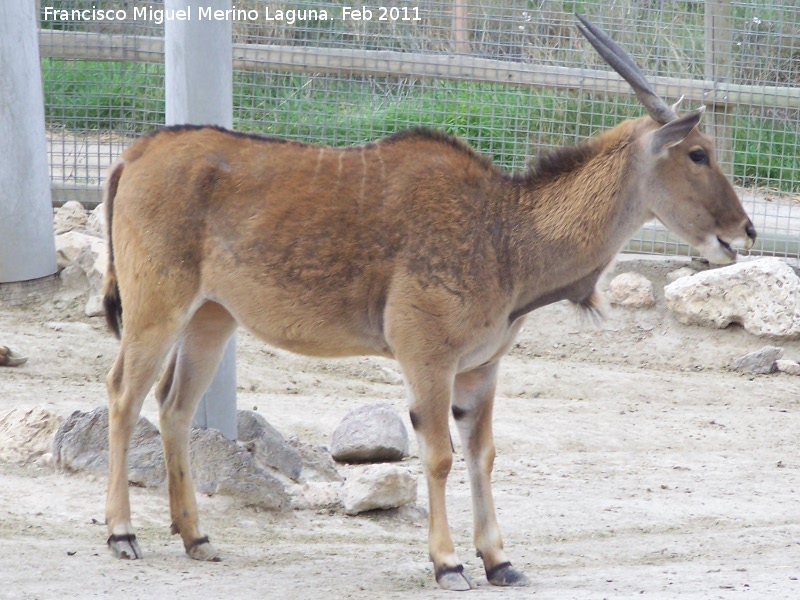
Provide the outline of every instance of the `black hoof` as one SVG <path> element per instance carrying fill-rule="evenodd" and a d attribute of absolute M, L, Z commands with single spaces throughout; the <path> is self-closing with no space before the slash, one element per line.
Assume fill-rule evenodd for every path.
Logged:
<path fill-rule="evenodd" d="M 28 359 L 5 346 L 0 346 L 0 366 L 18 366 L 24 364 Z"/>
<path fill-rule="evenodd" d="M 522 587 L 530 584 L 529 579 L 520 571 L 513 568 L 510 562 L 504 562 L 486 570 L 486 575 L 487 579 L 492 585 L 501 586 L 511 586 Z"/>
<path fill-rule="evenodd" d="M 108 546 L 112 551 L 115 557 L 121 559 L 141 559 L 143 555 L 137 542 L 135 534 L 121 534 L 110 536 L 107 541 Z"/>
<path fill-rule="evenodd" d="M 464 572 L 463 565 L 458 565 L 454 566 L 444 566 L 437 569 L 435 573 L 436 581 L 442 589 L 454 591 L 466 591 L 476 587 L 471 578 Z"/>
<path fill-rule="evenodd" d="M 193 559 L 201 561 L 214 562 L 220 562 L 221 559 L 216 550 L 210 543 L 208 536 L 203 537 L 198 539 L 185 546 L 186 553 Z"/>

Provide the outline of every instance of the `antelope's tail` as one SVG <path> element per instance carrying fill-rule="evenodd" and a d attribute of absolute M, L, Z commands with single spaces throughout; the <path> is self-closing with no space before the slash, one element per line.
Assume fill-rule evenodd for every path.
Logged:
<path fill-rule="evenodd" d="M 117 192 L 119 182 L 124 169 L 124 161 L 119 160 L 111 169 L 106 184 L 104 203 L 106 218 L 108 254 L 108 262 L 103 291 L 103 303 L 107 325 L 112 332 L 117 338 L 121 338 L 122 318 L 122 306 L 115 266 L 112 232 L 114 200 Z"/>

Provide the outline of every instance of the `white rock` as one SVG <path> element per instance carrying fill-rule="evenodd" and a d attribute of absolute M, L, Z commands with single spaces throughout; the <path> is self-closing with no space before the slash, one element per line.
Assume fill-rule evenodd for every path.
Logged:
<path fill-rule="evenodd" d="M 383 382 L 392 385 L 403 385 L 403 378 L 401 374 L 397 370 L 384 366 L 380 366 L 380 372 L 382 376 Z"/>
<path fill-rule="evenodd" d="M 384 464 L 377 464 L 364 467 L 352 472 L 345 483 L 343 493 L 343 502 L 346 514 L 353 515 L 370 510 L 395 508 L 416 502 L 417 494 L 417 480 L 408 469 L 394 465 Z"/>
<path fill-rule="evenodd" d="M 99 294 L 102 292 L 105 275 L 107 268 L 107 246 L 104 240 L 98 240 L 83 249 L 75 263 L 80 266 L 85 272 L 90 284 L 90 293 L 94 295 Z"/>
<path fill-rule="evenodd" d="M 54 231 L 56 235 L 62 234 L 71 231 L 85 229 L 88 219 L 86 211 L 82 204 L 76 201 L 68 201 L 61 206 L 56 212 L 54 218 Z"/>
<path fill-rule="evenodd" d="M 101 273 L 105 274 L 108 257 L 106 242 L 92 235 L 75 231 L 70 231 L 56 236 L 56 257 L 59 269 L 62 269 L 81 260 L 81 267 L 86 271 L 87 267 L 91 266 Z M 90 256 L 91 260 L 83 257 Z"/>
<path fill-rule="evenodd" d="M 59 275 L 60 283 L 60 296 L 65 299 L 71 299 L 80 297 L 86 294 L 89 287 L 89 282 L 83 270 L 78 266 L 74 264 L 70 264 L 60 271 Z"/>
<path fill-rule="evenodd" d="M 627 272 L 617 276 L 610 281 L 607 297 L 612 304 L 633 308 L 641 308 L 654 306 L 656 302 L 653 290 L 653 286 L 652 282 L 642 275 L 634 272 Z"/>
<path fill-rule="evenodd" d="M 739 324 L 750 333 L 787 339 L 800 338 L 800 280 L 790 266 L 780 259 L 772 258 L 761 259 L 698 273 L 691 277 L 679 279 L 665 287 L 665 296 L 667 307 L 681 323 L 725 328 L 733 323 Z"/>
<path fill-rule="evenodd" d="M 75 231 L 70 231 L 56 236 L 56 258 L 61 271 L 62 287 L 68 298 L 73 298 L 88 293 L 89 299 L 85 309 L 86 316 L 97 316 L 105 314 L 102 304 L 103 281 L 108 263 L 108 254 L 106 240 L 88 234 Z M 84 284 L 80 272 L 85 276 L 86 281 Z"/>
<path fill-rule="evenodd" d="M 10 462 L 25 464 L 36 462 L 53 450 L 53 438 L 60 425 L 61 418 L 41 407 L 31 408 L 15 408 L 0 417 L 0 460 Z"/>
<path fill-rule="evenodd" d="M 105 315 L 105 308 L 103 304 L 103 296 L 99 294 L 90 296 L 86 304 L 84 311 L 87 317 L 99 317 Z"/>
<path fill-rule="evenodd" d="M 80 232 L 67 232 L 62 234 L 56 235 L 55 240 L 56 253 L 58 268 L 62 269 L 75 262 L 83 249 L 93 241 L 96 241 L 96 238 Z"/>
<path fill-rule="evenodd" d="M 401 460 L 408 454 L 409 443 L 407 430 L 401 418 L 390 404 L 380 403 L 361 407 L 347 413 L 332 435 L 331 452 L 334 459 L 340 462 L 381 462 Z"/>
<path fill-rule="evenodd" d="M 290 491 L 292 507 L 299 510 L 317 510 L 336 507 L 342 505 L 342 492 L 343 484 L 339 482 L 307 482 L 302 485 L 297 485 Z"/>
<path fill-rule="evenodd" d="M 86 225 L 86 232 L 97 237 L 105 238 L 107 234 L 106 219 L 105 207 L 104 204 L 99 204 L 89 215 Z"/>
<path fill-rule="evenodd" d="M 780 359 L 776 360 L 775 364 L 778 371 L 791 375 L 800 375 L 800 365 L 797 361 L 786 359 Z"/>
<path fill-rule="evenodd" d="M 671 283 L 683 277 L 687 277 L 691 276 L 695 274 L 694 270 L 688 267 L 683 267 L 671 272 L 666 275 L 666 282 Z"/>

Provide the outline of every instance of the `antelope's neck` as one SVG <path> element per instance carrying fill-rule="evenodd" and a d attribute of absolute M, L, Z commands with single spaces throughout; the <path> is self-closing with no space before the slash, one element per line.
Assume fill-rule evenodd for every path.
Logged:
<path fill-rule="evenodd" d="M 621 143 L 610 147 L 601 139 L 592 141 L 596 146 L 582 162 L 561 173 L 540 173 L 534 167 L 519 183 L 519 212 L 513 247 L 518 262 L 513 319 L 539 307 L 565 299 L 582 304 L 590 303 L 597 279 L 626 241 L 646 221 L 647 213 L 637 189 L 629 155 L 629 144 Z"/>

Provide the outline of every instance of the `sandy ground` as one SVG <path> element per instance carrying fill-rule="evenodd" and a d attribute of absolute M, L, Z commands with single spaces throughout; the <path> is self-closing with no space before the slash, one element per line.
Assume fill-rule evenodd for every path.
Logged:
<path fill-rule="evenodd" d="M 479 585 L 469 598 L 730 598 L 746 592 L 749 598 L 800 599 L 800 379 L 786 375 L 750 376 L 730 371 L 730 360 L 769 343 L 737 328 L 713 330 L 682 326 L 665 313 L 660 291 L 665 273 L 679 266 L 673 261 L 624 261 L 616 271 L 635 269 L 653 278 L 660 293 L 657 308 L 644 310 L 609 308 L 606 320 L 596 325 L 562 303 L 534 312 L 503 367 L 494 423 L 498 450 L 494 490 L 506 546 L 513 562 L 533 579 L 530 588 L 505 591 L 488 585 L 472 549 L 469 493 L 463 462 L 459 456 L 449 482 L 450 519 L 456 543 L 466 567 Z M 0 463 L 0 598 L 197 598 L 406 598 L 453 597 L 437 588 L 427 561 L 425 510 L 353 517 L 330 511 L 256 512 L 223 497 L 200 497 L 202 523 L 225 558 L 221 563 L 196 563 L 185 556 L 179 539 L 170 535 L 167 499 L 164 491 L 132 488 L 134 518 L 145 560 L 116 561 L 105 547 L 104 507 L 105 478 Z M 0 340 L 31 357 L 24 367 L 0 369 L 0 414 L 14 407 L 39 405 L 63 415 L 105 404 L 104 378 L 118 347 L 100 319 L 86 319 L 78 304 L 45 302 L 17 308 L 0 303 Z M 242 331 L 238 339 L 239 407 L 258 410 L 285 435 L 324 445 L 345 412 L 364 403 L 388 401 L 406 415 L 402 385 L 388 382 L 382 370 L 396 365 L 375 358 L 322 361 L 276 352 Z M 800 342 L 782 343 L 788 358 L 800 358 Z M 149 398 L 143 413 L 157 423 L 155 400 Z M 419 507 L 427 505 L 425 486 L 420 483 Z M 419 462 L 413 455 L 406 465 L 419 473 Z"/>

